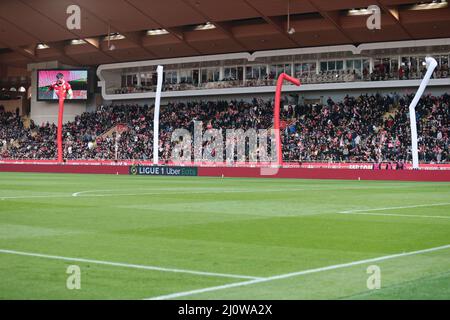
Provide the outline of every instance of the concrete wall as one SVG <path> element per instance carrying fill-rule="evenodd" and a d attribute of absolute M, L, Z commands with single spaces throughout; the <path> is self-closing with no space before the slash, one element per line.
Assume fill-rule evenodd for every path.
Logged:
<path fill-rule="evenodd" d="M 241 167 L 206 167 L 200 166 L 198 169 L 198 176 L 222 177 L 220 176 L 231 177 L 268 178 L 287 178 L 310 179 L 370 180 L 412 181 L 429 181 L 450 182 L 450 170 L 381 170 L 359 169 L 328 169 L 318 168 L 314 169 L 300 168 L 281 168 L 273 175 L 261 175 L 261 168 Z M 58 173 L 109 174 L 121 174 L 126 175 L 130 174 L 130 167 L 127 165 L 104 165 L 74 164 L 66 163 L 65 165 L 45 163 L 42 160 L 42 164 L 14 164 L 4 163 L 0 164 L 0 172 L 35 172 Z"/>

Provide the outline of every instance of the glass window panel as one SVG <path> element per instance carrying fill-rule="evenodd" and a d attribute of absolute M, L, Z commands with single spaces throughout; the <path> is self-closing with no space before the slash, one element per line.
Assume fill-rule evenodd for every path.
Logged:
<path fill-rule="evenodd" d="M 308 73 L 309 71 L 309 67 L 308 63 L 303 63 L 302 66 L 302 72 L 305 73 L 305 72 Z"/>
<path fill-rule="evenodd" d="M 419 70 L 420 69 L 424 67 L 426 63 L 425 61 L 425 57 L 419 57 L 418 62 L 419 66 Z"/>
<path fill-rule="evenodd" d="M 267 67 L 265 66 L 261 66 L 260 69 L 260 75 L 262 79 L 264 77 L 267 76 Z"/>
<path fill-rule="evenodd" d="M 232 68 L 231 71 L 231 78 L 233 79 L 237 79 L 237 70 L 236 68 Z"/>
<path fill-rule="evenodd" d="M 272 74 L 276 74 L 276 68 L 277 70 L 276 65 L 271 65 L 270 68 L 270 73 Z"/>
<path fill-rule="evenodd" d="M 336 61 L 328 61 L 328 70 L 336 70 Z"/>
<path fill-rule="evenodd" d="M 354 60 L 346 60 L 346 69 L 351 70 L 355 69 L 354 68 Z"/>
<path fill-rule="evenodd" d="M 246 74 L 245 78 L 247 79 L 251 79 L 255 76 L 253 74 L 254 72 L 254 68 L 253 68 L 249 66 L 248 65 L 245 69 Z"/>
<path fill-rule="evenodd" d="M 364 59 L 363 62 L 363 68 L 366 69 L 366 68 L 369 69 L 370 63 L 371 62 L 367 59 Z"/>
<path fill-rule="evenodd" d="M 392 72 L 397 71 L 399 66 L 398 65 L 398 59 L 393 59 L 395 58 L 391 59 L 391 70 Z"/>
<path fill-rule="evenodd" d="M 260 78 L 260 67 L 253 67 L 252 70 L 252 77 L 253 79 L 257 79 Z"/>
<path fill-rule="evenodd" d="M 207 70 L 203 69 L 201 71 L 201 82 L 204 83 L 207 81 Z"/>
<path fill-rule="evenodd" d="M 410 65 L 412 71 L 417 70 L 418 64 L 418 58 L 416 57 L 411 57 L 410 59 L 411 67 Z"/>
<path fill-rule="evenodd" d="M 291 64 L 285 64 L 284 71 L 286 74 L 291 75 Z"/>

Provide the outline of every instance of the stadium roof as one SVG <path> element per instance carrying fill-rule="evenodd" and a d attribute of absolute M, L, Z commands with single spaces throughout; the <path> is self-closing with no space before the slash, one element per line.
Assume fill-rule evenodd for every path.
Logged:
<path fill-rule="evenodd" d="M 287 32 L 288 0 L 92 0 L 1 0 L 0 5 L 0 64 L 23 66 L 31 62 L 57 60 L 70 65 L 92 65 L 128 61 L 234 52 L 344 44 L 353 44 L 397 40 L 407 40 L 450 37 L 450 9 L 446 1 L 430 1 L 419 5 L 418 1 L 402 0 L 290 0 L 290 26 L 296 29 L 294 33 Z M 363 9 L 370 5 L 378 5 L 382 10 L 381 30 L 368 30 L 366 26 L 367 14 Z M 67 7 L 74 4 L 81 8 L 81 30 L 70 30 L 66 27 Z"/>

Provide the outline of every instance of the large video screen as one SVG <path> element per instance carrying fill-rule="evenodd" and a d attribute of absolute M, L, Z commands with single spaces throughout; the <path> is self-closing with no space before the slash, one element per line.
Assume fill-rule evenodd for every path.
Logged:
<path fill-rule="evenodd" d="M 67 70 L 61 69 L 62 70 L 53 69 L 51 70 L 37 70 L 37 100 L 42 101 L 58 101 L 57 93 L 54 89 L 55 85 L 61 82 L 61 79 L 69 83 L 73 93 L 71 100 L 86 100 L 88 95 L 88 70 Z"/>

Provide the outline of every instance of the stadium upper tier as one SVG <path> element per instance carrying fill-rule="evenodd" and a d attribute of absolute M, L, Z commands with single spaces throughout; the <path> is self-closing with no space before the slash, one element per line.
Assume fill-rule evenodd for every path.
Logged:
<path fill-rule="evenodd" d="M 401 96 L 395 94 L 386 96 L 378 95 L 348 96 L 342 101 L 333 101 L 330 97 L 324 104 L 300 104 L 284 102 L 281 114 L 283 155 L 284 161 L 350 161 L 354 162 L 409 161 L 411 157 L 408 107 L 413 95 Z M 153 140 L 153 107 L 121 104 L 107 107 L 99 106 L 96 112 L 84 113 L 73 121 L 64 125 L 64 158 L 71 159 L 152 160 Z M 161 108 L 159 158 L 165 161 L 171 160 L 172 151 L 177 141 L 172 142 L 172 131 L 183 128 L 193 132 L 194 120 L 203 121 L 203 129 L 222 129 L 223 134 L 229 129 L 267 129 L 272 127 L 273 111 L 272 102 L 254 98 L 252 102 L 236 101 L 185 103 L 170 104 Z M 32 122 L 29 128 L 25 127 L 19 116 L 0 111 L 0 159 L 54 159 L 56 155 L 56 125 L 37 126 Z M 450 96 L 446 94 L 438 97 L 428 96 L 421 99 L 417 107 L 420 161 L 428 163 L 449 163 Z M 203 151 L 210 150 L 209 141 L 204 141 Z"/>
<path fill-rule="evenodd" d="M 430 85 L 444 86 L 450 84 L 449 60 L 450 56 L 450 39 L 430 40 L 364 44 L 357 46 L 350 45 L 265 51 L 251 53 L 239 53 L 207 56 L 145 61 L 115 64 L 100 65 L 97 72 L 102 90 L 103 98 L 109 100 L 151 98 L 155 96 L 157 78 L 156 73 L 157 65 L 164 65 L 163 97 L 198 96 L 232 94 L 246 94 L 266 92 L 273 92 L 277 77 L 283 72 L 300 79 L 303 87 L 286 86 L 285 91 L 334 90 L 397 87 L 411 87 L 418 86 L 420 80 L 426 72 L 425 57 L 431 55 L 439 62 Z"/>

